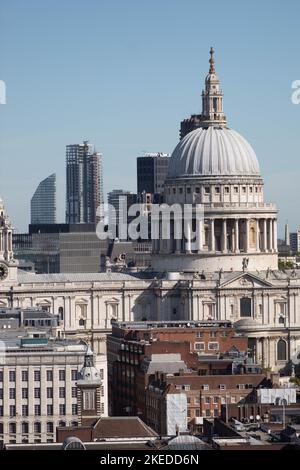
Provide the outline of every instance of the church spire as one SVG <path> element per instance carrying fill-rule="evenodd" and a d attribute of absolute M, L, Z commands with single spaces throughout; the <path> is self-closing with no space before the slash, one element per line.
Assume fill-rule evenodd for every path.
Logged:
<path fill-rule="evenodd" d="M 203 127 L 213 125 L 226 126 L 226 118 L 223 111 L 223 94 L 220 88 L 220 82 L 216 74 L 215 67 L 214 49 L 212 46 L 210 49 L 210 57 L 209 62 L 210 66 L 208 75 L 206 76 L 205 83 L 205 88 L 202 93 L 202 117 L 201 119 Z"/>
<path fill-rule="evenodd" d="M 210 65 L 209 73 L 212 74 L 216 73 L 215 72 L 215 68 L 214 53 L 215 52 L 213 47 L 211 47 L 210 50 L 210 56 L 211 56 L 209 61 Z"/>

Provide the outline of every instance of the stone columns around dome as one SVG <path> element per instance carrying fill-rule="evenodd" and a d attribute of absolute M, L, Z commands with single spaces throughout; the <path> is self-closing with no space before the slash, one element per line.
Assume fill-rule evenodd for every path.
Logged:
<path fill-rule="evenodd" d="M 215 250 L 215 223 L 214 219 L 211 219 L 210 224 L 210 251 L 214 252 Z"/>
<path fill-rule="evenodd" d="M 274 224 L 273 230 L 274 242 L 274 251 L 276 252 L 278 251 L 277 244 L 277 221 L 275 218 L 273 222 Z"/>
<path fill-rule="evenodd" d="M 177 235 L 177 236 L 175 239 L 175 253 L 177 254 L 181 253 L 182 238 L 178 238 L 179 234 L 182 233 L 182 229 L 181 231 L 182 225 L 182 221 L 177 219 L 176 218 L 174 228 Z"/>
<path fill-rule="evenodd" d="M 227 220 L 225 219 L 223 219 L 222 224 L 222 252 L 225 253 L 227 252 Z"/>
<path fill-rule="evenodd" d="M 267 252 L 267 219 L 263 219 L 263 251 Z"/>
<path fill-rule="evenodd" d="M 235 252 L 238 253 L 239 253 L 240 249 L 239 251 L 239 220 L 237 219 L 235 219 Z"/>

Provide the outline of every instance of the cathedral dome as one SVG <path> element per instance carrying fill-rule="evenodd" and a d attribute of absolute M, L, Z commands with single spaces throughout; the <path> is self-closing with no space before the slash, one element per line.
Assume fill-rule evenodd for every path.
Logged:
<path fill-rule="evenodd" d="M 177 145 L 172 154 L 169 167 L 168 176 L 170 178 L 209 176 L 260 176 L 260 171 L 259 164 L 254 151 L 249 143 L 237 132 L 224 126 L 217 126 L 211 125 L 207 127 L 202 127 L 195 130 L 186 135 Z"/>

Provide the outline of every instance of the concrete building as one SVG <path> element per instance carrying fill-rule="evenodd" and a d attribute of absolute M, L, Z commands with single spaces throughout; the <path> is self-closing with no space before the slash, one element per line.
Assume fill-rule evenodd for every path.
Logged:
<path fill-rule="evenodd" d="M 40 182 L 31 200 L 31 224 L 56 224 L 56 176 L 57 175 L 53 174 Z"/>
<path fill-rule="evenodd" d="M 82 144 L 67 145 L 66 151 L 66 223 L 96 223 L 98 219 L 97 210 L 100 204 L 104 202 L 103 197 L 103 189 L 102 154 L 94 150 L 92 145 L 87 142 L 89 141 L 84 141 Z"/>
<path fill-rule="evenodd" d="M 86 345 L 62 339 L 51 339 L 42 327 L 34 330 L 31 326 L 29 330 L 25 328 L 1 330 L 0 337 L 1 343 L 0 386 L 0 438 L 4 443 L 28 443 L 55 442 L 56 436 L 56 427 L 69 425 L 76 426 L 81 423 L 84 408 L 83 397 L 81 393 L 84 370 L 83 364 L 86 359 Z M 107 398 L 105 382 L 106 378 L 106 356 L 97 355 L 97 366 L 101 380 L 99 387 L 99 399 L 98 416 L 107 414 Z"/>

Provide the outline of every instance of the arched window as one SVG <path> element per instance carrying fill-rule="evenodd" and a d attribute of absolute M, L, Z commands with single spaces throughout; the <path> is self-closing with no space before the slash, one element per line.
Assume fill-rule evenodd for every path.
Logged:
<path fill-rule="evenodd" d="M 41 423 L 39 422 L 34 422 L 34 433 L 41 433 Z"/>
<path fill-rule="evenodd" d="M 47 422 L 46 426 L 47 432 L 48 433 L 53 433 L 54 425 L 53 427 L 53 422 Z"/>
<path fill-rule="evenodd" d="M 29 432 L 29 426 L 28 422 L 22 422 L 21 428 L 22 430 L 22 434 L 28 434 Z"/>
<path fill-rule="evenodd" d="M 16 424 L 15 422 L 11 422 L 10 424 L 9 422 L 9 434 L 15 434 L 16 432 Z"/>
<path fill-rule="evenodd" d="M 280 361 L 286 361 L 287 359 L 287 344 L 285 340 L 281 339 L 280 339 L 277 344 L 277 360 Z"/>
<path fill-rule="evenodd" d="M 62 320 L 63 322 L 64 318 L 64 312 L 63 307 L 59 307 L 58 310 L 60 320 Z"/>

